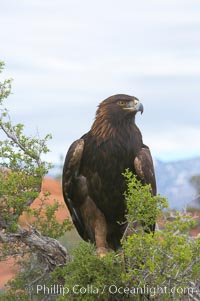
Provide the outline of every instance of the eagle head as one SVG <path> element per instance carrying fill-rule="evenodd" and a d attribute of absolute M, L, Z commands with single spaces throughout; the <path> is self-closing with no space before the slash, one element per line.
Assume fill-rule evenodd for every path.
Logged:
<path fill-rule="evenodd" d="M 142 115 L 144 108 L 143 110 L 143 106 L 140 102 L 136 97 L 123 94 L 118 94 L 110 97 L 101 102 L 97 111 L 97 115 L 102 113 L 108 117 L 109 116 L 119 118 L 127 117 L 127 115 L 134 115 L 138 112 L 140 111 Z"/>
<path fill-rule="evenodd" d="M 135 116 L 137 112 L 143 113 L 143 106 L 140 102 L 136 97 L 123 94 L 118 94 L 109 97 L 100 103 L 97 110 L 95 120 L 91 129 L 94 136 L 102 137 L 106 137 L 113 136 L 113 133 L 116 132 L 116 128 L 117 128 L 123 124 L 127 124 L 130 122 L 134 122 Z"/>

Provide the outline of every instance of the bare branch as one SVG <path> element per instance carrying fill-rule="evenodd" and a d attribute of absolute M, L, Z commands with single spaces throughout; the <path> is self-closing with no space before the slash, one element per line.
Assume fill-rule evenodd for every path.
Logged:
<path fill-rule="evenodd" d="M 26 206 L 28 207 L 32 204 L 35 199 L 35 197 L 31 197 L 27 199 Z M 36 192 L 40 193 L 41 192 L 42 182 L 42 177 L 41 180 L 38 185 L 34 190 Z"/>
<path fill-rule="evenodd" d="M 188 293 L 189 296 L 191 301 L 199 301 L 199 297 L 198 299 L 195 297 L 190 293 Z"/>
<path fill-rule="evenodd" d="M 28 155 L 37 162 L 38 166 L 42 165 L 41 164 L 41 162 L 40 155 L 35 153 L 36 154 L 34 154 L 27 149 L 20 141 L 16 135 L 16 134 L 13 128 L 12 127 L 10 131 L 5 127 L 3 123 L 0 123 L 0 128 L 3 130 L 7 137 L 11 139 L 24 153 Z"/>
<path fill-rule="evenodd" d="M 6 233 L 0 232 L 0 242 L 4 243 L 21 241 L 22 242 L 26 245 L 34 252 L 38 254 L 42 262 L 47 264 L 49 272 L 50 271 L 52 271 L 55 267 L 56 266 L 64 266 L 67 261 L 71 261 L 71 258 L 67 250 L 55 239 L 49 237 L 43 236 L 41 236 L 33 230 L 29 231 L 21 228 L 20 226 L 18 230 L 18 231 L 14 233 Z"/>
<path fill-rule="evenodd" d="M 193 261 L 192 261 L 181 275 L 183 277 L 187 275 L 188 273 L 192 268 L 195 264 L 199 262 L 200 264 L 200 257 L 198 257 Z"/>

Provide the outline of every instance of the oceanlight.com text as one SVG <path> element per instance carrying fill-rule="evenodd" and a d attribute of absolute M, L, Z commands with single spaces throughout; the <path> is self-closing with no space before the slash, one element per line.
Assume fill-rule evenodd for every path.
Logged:
<path fill-rule="evenodd" d="M 152 287 L 148 286 L 138 287 L 131 287 L 111 285 L 104 285 L 100 288 L 92 285 L 82 286 L 77 284 L 69 288 L 70 287 L 54 284 L 49 286 L 45 285 L 38 285 L 35 287 L 30 287 L 26 290 L 31 290 L 33 294 L 54 295 L 60 295 L 64 296 L 69 294 L 78 295 L 102 295 L 107 294 L 116 295 L 114 294 L 121 295 L 148 295 L 152 296 L 161 295 L 179 295 L 188 294 L 192 295 L 200 293 L 197 289 L 190 287 L 172 287 L 170 288 L 166 286 L 160 287 L 161 286 Z"/>

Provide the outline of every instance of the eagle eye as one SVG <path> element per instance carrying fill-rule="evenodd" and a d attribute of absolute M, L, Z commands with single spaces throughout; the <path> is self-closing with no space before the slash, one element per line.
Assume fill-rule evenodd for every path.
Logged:
<path fill-rule="evenodd" d="M 125 101 L 121 100 L 119 102 L 118 100 L 118 105 L 123 106 L 125 103 Z"/>

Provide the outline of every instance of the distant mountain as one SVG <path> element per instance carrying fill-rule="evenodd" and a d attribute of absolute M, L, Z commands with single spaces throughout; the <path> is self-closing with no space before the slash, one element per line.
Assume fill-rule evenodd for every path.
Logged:
<path fill-rule="evenodd" d="M 166 196 L 171 207 L 175 209 L 181 209 L 185 208 L 188 204 L 193 206 L 200 207 L 199 199 L 192 201 L 195 198 L 196 192 L 192 185 L 191 185 L 189 181 L 191 176 L 200 174 L 200 156 L 199 158 L 195 158 L 187 160 L 176 161 L 172 162 L 163 162 L 155 159 L 154 162 L 157 182 L 158 192 L 160 194 L 163 196 Z M 50 171 L 49 175 L 55 177 L 60 177 L 62 168 L 60 165 L 55 165 L 53 169 Z"/>
<path fill-rule="evenodd" d="M 196 192 L 192 185 L 188 182 L 193 175 L 200 175 L 200 157 L 197 158 L 166 163 L 158 160 L 154 161 L 157 183 L 158 191 L 162 196 L 166 196 L 171 207 L 175 209 L 183 209 L 188 205 L 198 207 L 200 204 L 198 199 L 194 200 L 195 198 Z"/>

